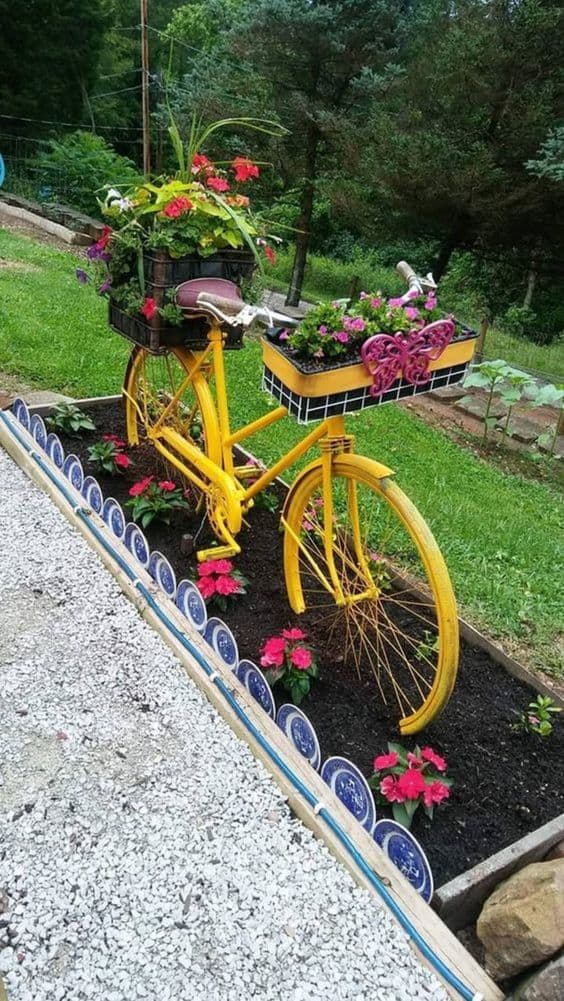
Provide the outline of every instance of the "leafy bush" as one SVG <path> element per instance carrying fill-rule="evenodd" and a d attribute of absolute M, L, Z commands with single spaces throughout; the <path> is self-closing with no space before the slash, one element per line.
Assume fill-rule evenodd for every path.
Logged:
<path fill-rule="evenodd" d="M 509 335 L 525 337 L 530 339 L 534 339 L 534 331 L 538 323 L 536 314 L 530 307 L 524 306 L 512 305 L 500 319 L 500 325 Z"/>
<path fill-rule="evenodd" d="M 111 180 L 115 184 L 133 183 L 139 175 L 133 162 L 117 153 L 103 138 L 88 132 L 78 130 L 59 140 L 53 139 L 49 141 L 49 148 L 37 155 L 36 166 L 41 175 L 42 182 L 52 187 L 54 200 L 63 200 L 80 211 L 93 216 L 100 216 L 97 194 Z"/>
<path fill-rule="evenodd" d="M 313 300 L 331 299 L 347 297 L 350 293 L 353 281 L 356 285 L 356 292 L 367 290 L 383 290 L 388 296 L 404 292 L 405 285 L 393 269 L 380 266 L 368 255 L 362 259 L 357 258 L 352 261 L 345 262 L 312 254 L 308 258 L 305 275 L 304 296 Z M 267 276 L 271 275 L 280 282 L 285 284 L 289 281 L 292 263 L 292 250 L 286 249 L 279 252 L 276 263 L 272 268 L 267 268 Z"/>

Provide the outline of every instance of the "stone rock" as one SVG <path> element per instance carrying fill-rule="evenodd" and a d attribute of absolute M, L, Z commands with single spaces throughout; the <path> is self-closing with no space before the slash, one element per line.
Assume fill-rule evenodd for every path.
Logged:
<path fill-rule="evenodd" d="M 486 412 L 486 401 L 479 397 L 468 397 L 467 395 L 466 400 L 455 403 L 456 407 L 466 413 L 483 420 Z M 489 416 L 498 419 L 507 415 L 507 407 L 500 401 L 494 400 L 490 408 Z"/>
<path fill-rule="evenodd" d="M 509 431 L 512 437 L 517 441 L 528 444 L 535 442 L 541 432 L 541 428 L 534 422 L 521 417 L 512 416 L 509 422 Z"/>
<path fill-rule="evenodd" d="M 486 902 L 477 923 L 477 934 L 485 949 L 487 970 L 494 979 L 504 979 L 552 957 L 564 944 L 564 860 L 558 860 L 530 864 L 500 884 Z"/>
<path fill-rule="evenodd" d="M 564 458 L 564 435 L 557 436 L 556 442 L 552 451 L 553 457 L 560 459 Z M 539 447 L 543 452 L 548 453 L 551 451 L 551 445 L 539 443 Z"/>
<path fill-rule="evenodd" d="M 447 386 L 433 390 L 429 394 L 430 397 L 436 399 L 441 402 L 448 403 L 457 401 L 468 395 L 468 391 L 464 389 L 459 385 L 454 385 L 452 386 Z"/>
<path fill-rule="evenodd" d="M 564 998 L 564 955 L 560 955 L 557 959 L 549 962 L 523 981 L 514 992 L 515 1001 L 554 1001 Z"/>

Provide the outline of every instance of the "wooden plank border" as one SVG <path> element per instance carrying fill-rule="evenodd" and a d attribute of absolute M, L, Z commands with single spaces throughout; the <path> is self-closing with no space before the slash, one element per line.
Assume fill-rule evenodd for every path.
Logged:
<path fill-rule="evenodd" d="M 189 676 L 199 687 L 240 739 L 244 740 L 273 777 L 294 811 L 347 869 L 358 884 L 380 900 L 374 885 L 348 851 L 341 840 L 318 812 L 319 804 L 323 804 L 427 944 L 446 966 L 479 997 L 487 1001 L 502 1001 L 503 995 L 496 985 L 431 908 L 422 899 L 306 761 L 292 746 L 276 725 L 248 694 L 239 681 L 155 584 L 142 567 L 135 563 L 135 574 L 179 631 L 187 635 L 190 641 L 206 660 L 216 676 L 222 678 L 254 727 L 262 733 L 277 756 L 313 794 L 318 804 L 315 809 L 297 789 L 284 770 L 246 726 L 215 684 L 181 642 L 167 629 L 162 620 L 111 555 L 90 530 L 87 523 L 77 512 L 85 509 L 83 497 L 65 480 L 65 489 L 76 503 L 71 506 L 38 463 L 0 417 L 0 443 L 23 471 L 44 491 L 72 525 L 82 534 L 146 621 L 155 629 L 183 666 Z M 131 556 L 122 544 L 112 535 L 99 517 L 91 511 L 88 517 L 116 552 L 129 563 Z M 58 480 L 61 474 L 12 416 L 13 423 L 31 451 L 41 455 L 41 460 Z M 438 973 L 416 948 L 414 942 L 409 939 L 419 958 L 441 979 Z M 443 984 L 451 997 L 458 998 L 459 994 L 442 979 Z"/>

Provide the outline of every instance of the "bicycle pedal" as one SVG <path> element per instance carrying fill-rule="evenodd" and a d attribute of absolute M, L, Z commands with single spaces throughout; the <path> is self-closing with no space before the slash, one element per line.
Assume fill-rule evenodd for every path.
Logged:
<path fill-rule="evenodd" d="M 196 555 L 199 562 L 210 560 L 217 560 L 227 558 L 231 558 L 237 556 L 241 551 L 240 547 L 236 545 L 234 546 L 224 545 L 226 546 L 215 546 L 205 550 L 198 551 Z"/>

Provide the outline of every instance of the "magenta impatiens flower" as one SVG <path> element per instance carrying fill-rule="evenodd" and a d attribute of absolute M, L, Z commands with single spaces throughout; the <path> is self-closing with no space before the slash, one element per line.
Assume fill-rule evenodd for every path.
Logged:
<path fill-rule="evenodd" d="M 148 476 L 134 483 L 129 490 L 129 495 L 132 497 L 136 497 L 143 493 L 154 480 L 154 476 Z"/>
<path fill-rule="evenodd" d="M 374 773 L 368 783 L 375 792 L 377 801 L 383 804 L 390 804 L 395 820 L 406 827 L 410 826 L 414 815 L 421 805 L 428 816 L 432 819 L 434 808 L 449 798 L 452 781 L 444 776 L 447 766 L 446 760 L 430 747 L 420 748 L 416 746 L 413 751 L 409 751 L 400 744 L 388 744 L 388 753 L 377 756 L 373 761 Z"/>
<path fill-rule="evenodd" d="M 260 663 L 267 673 L 267 677 L 271 684 L 279 682 L 289 691 L 294 702 L 298 705 L 309 692 L 312 678 L 317 677 L 318 672 L 317 665 L 310 647 L 305 643 L 306 637 L 305 632 L 297 627 L 283 629 L 281 634 L 269 637 L 262 645 Z"/>
<path fill-rule="evenodd" d="M 393 751 L 389 753 L 375 757 L 373 763 L 373 767 L 375 771 L 380 771 L 385 769 L 392 768 L 398 764 L 399 756 L 396 752 Z"/>
<path fill-rule="evenodd" d="M 224 559 L 215 560 L 211 559 L 203 562 L 197 567 L 198 577 L 196 584 L 202 595 L 206 601 L 213 601 L 224 611 L 228 603 L 225 599 L 231 599 L 236 596 L 245 594 L 247 581 L 238 571 L 234 570 L 232 562 Z"/>
<path fill-rule="evenodd" d="M 447 768 L 447 761 L 430 747 L 428 746 L 422 748 L 421 755 L 422 759 L 429 762 L 440 772 L 444 772 Z"/>

